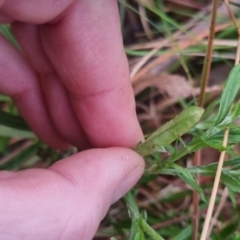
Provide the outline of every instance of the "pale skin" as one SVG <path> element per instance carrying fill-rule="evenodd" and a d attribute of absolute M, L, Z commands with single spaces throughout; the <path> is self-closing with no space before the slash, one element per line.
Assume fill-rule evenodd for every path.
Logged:
<path fill-rule="evenodd" d="M 22 53 L 11 45 L 4 37 L 0 35 L 0 92 L 12 97 L 22 115 L 37 135 L 51 147 L 62 150 L 67 149 L 72 145 L 84 150 L 89 149 L 58 162 L 48 169 L 32 169 L 14 173 L 5 171 L 0 172 L 0 239 L 62 239 L 73 240 L 80 239 L 85 240 L 92 239 L 102 219 L 106 214 L 109 206 L 131 189 L 143 173 L 144 167 L 143 159 L 129 148 L 135 146 L 143 137 L 135 112 L 135 102 L 129 78 L 129 69 L 122 42 L 117 4 L 117 0 L 20 0 L 0 0 L 0 23 L 11 23 L 14 34 L 22 48 Z"/>

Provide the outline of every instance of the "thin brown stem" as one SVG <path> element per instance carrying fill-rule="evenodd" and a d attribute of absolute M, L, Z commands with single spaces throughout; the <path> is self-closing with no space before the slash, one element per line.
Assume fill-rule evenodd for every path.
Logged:
<path fill-rule="evenodd" d="M 211 66 L 211 62 L 213 47 L 213 41 L 215 36 L 215 32 L 216 18 L 217 14 L 218 0 L 213 0 L 212 12 L 211 17 L 210 32 L 208 41 L 207 54 L 204 63 L 201 81 L 201 90 L 199 100 L 199 104 L 197 104 L 201 107 L 203 107 L 204 103 L 205 90 L 208 83 Z"/>
<path fill-rule="evenodd" d="M 198 238 L 199 220 L 199 195 L 197 191 L 193 191 L 193 216 L 192 220 L 193 224 L 193 234 L 192 238 L 193 240 L 197 240 Z M 201 151 L 197 151 L 194 156 L 194 165 L 196 166 L 200 166 L 200 164 L 199 162 L 201 158 Z M 197 174 L 196 179 L 198 183 L 200 182 L 199 175 L 198 176 Z"/>
<path fill-rule="evenodd" d="M 213 47 L 213 42 L 215 35 L 215 30 L 217 11 L 218 4 L 218 0 L 213 0 L 212 10 L 211 17 L 210 32 L 209 36 L 208 43 L 207 51 L 204 63 L 201 81 L 201 87 L 199 99 L 198 106 L 203 107 L 204 103 L 204 99 L 206 88 L 208 83 L 211 66 L 211 62 Z M 193 240 L 197 240 L 198 239 L 199 219 L 199 197 L 197 191 L 193 191 L 193 196 Z M 198 151 L 195 153 L 194 160 L 194 165 L 197 166 L 201 166 L 201 153 L 202 152 Z M 199 175 L 196 175 L 197 183 L 201 182 L 199 180 Z"/>
<path fill-rule="evenodd" d="M 220 180 L 222 169 L 223 164 L 225 155 L 225 151 L 221 152 L 221 153 L 215 178 L 214 181 L 213 189 L 211 195 L 209 204 L 203 228 L 200 240 L 206 240 L 209 230 L 209 226 L 212 215 L 218 188 Z M 237 65 L 239 63 L 240 55 L 240 29 L 234 16 L 229 5 L 229 4 L 228 0 L 224 0 L 224 4 L 225 3 L 228 10 L 230 16 L 236 28 L 238 35 L 238 43 L 237 48 L 235 61 L 235 65 Z M 224 135 L 223 146 L 227 146 L 228 139 L 229 133 L 229 128 L 227 128 Z"/>

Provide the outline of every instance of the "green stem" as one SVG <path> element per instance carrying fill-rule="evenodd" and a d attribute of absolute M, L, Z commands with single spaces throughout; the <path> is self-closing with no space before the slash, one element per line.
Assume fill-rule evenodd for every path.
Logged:
<path fill-rule="evenodd" d="M 165 239 L 161 237 L 143 218 L 141 218 L 140 223 L 143 230 L 154 240 L 163 240 Z"/>

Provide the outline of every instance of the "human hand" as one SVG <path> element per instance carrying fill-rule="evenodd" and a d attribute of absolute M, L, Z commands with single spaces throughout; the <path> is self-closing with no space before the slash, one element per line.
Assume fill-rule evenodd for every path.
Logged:
<path fill-rule="evenodd" d="M 97 149 L 84 151 L 58 162 L 48 169 L 34 169 L 21 171 L 17 173 L 2 171 L 0 175 L 0 210 L 1 214 L 0 223 L 0 240 L 20 239 L 27 240 L 88 240 L 92 239 L 97 229 L 100 222 L 107 212 L 110 205 L 126 193 L 136 182 L 142 174 L 144 167 L 144 163 L 141 157 L 131 150 L 123 148 L 110 148 L 106 149 Z"/>
<path fill-rule="evenodd" d="M 0 0 L 0 22 L 11 22 L 13 31 L 23 50 L 24 56 L 8 43 L 4 38 L 0 37 L 1 54 L 0 59 L 0 92 L 12 97 L 25 119 L 38 136 L 49 145 L 58 149 L 65 149 L 72 145 L 83 149 L 115 146 L 126 147 L 132 147 L 143 137 L 136 117 L 134 99 L 128 75 L 128 66 L 121 40 L 117 4 L 116 0 L 83 0 L 79 1 L 69 0 L 59 1 L 47 0 L 37 1 L 21 0 Z M 144 166 L 143 160 L 137 154 L 126 148 L 110 148 L 106 149 L 95 149 L 82 152 L 57 163 L 47 170 L 27 170 L 16 173 L 0 172 L 1 211 L 0 226 L 0 239 L 91 239 L 100 221 L 106 213 L 110 205 L 128 191 L 136 182 L 142 174 Z"/>
<path fill-rule="evenodd" d="M 60 149 L 66 149 L 71 144 L 80 148 L 120 146 L 131 147 L 137 144 L 142 137 L 141 131 L 135 113 L 135 104 L 129 76 L 127 61 L 122 44 L 117 4 L 116 0 L 77 0 L 61 0 L 57 1 L 51 0 L 34 1 L 24 0 L 0 0 L 1 5 L 0 12 L 0 22 L 12 22 L 12 29 L 24 52 L 26 59 L 1 36 L 0 41 L 1 50 L 0 61 L 0 91 L 13 98 L 21 113 L 37 135 L 50 146 Z"/>

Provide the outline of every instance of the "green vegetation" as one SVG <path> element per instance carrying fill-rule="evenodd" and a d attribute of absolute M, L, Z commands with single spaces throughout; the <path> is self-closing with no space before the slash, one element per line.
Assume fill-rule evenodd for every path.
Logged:
<path fill-rule="evenodd" d="M 128 56 L 131 70 L 132 82 L 137 104 L 137 111 L 140 122 L 146 136 L 146 141 L 139 144 L 133 149 L 146 158 L 146 172 L 135 188 L 111 208 L 109 213 L 103 221 L 96 235 L 96 239 L 163 240 L 161 239 L 184 240 L 192 239 L 194 231 L 193 227 L 193 208 L 192 189 L 200 195 L 199 206 L 199 236 L 203 226 L 213 184 L 213 180 L 217 170 L 219 153 L 226 150 L 227 158 L 223 164 L 220 187 L 215 201 L 214 214 L 219 211 L 217 215 L 210 234 L 212 240 L 220 239 L 235 240 L 240 239 L 239 215 L 240 171 L 239 145 L 240 141 L 240 128 L 239 124 L 240 114 L 239 90 L 240 86 L 240 65 L 234 66 L 238 35 L 229 15 L 222 11 L 222 6 L 217 7 L 219 12 L 216 21 L 216 29 L 212 57 L 212 72 L 217 72 L 217 78 L 210 76 L 210 86 L 205 89 L 204 94 L 205 99 L 203 109 L 197 106 L 200 93 L 200 80 L 206 51 L 208 44 L 206 40 L 209 35 L 209 28 L 211 12 L 207 7 L 207 3 L 201 3 L 197 1 L 170 1 L 144 0 L 119 0 L 120 13 L 126 52 Z M 19 115 L 15 106 L 10 98 L 0 95 L 0 170 L 26 169 L 34 166 L 47 167 L 63 157 L 71 155 L 73 150 L 63 153 L 53 150 L 37 139 L 33 132 Z M 0 30 L 13 44 L 18 46 L 8 25 L 1 25 Z M 196 152 L 201 151 L 201 166 L 194 166 L 193 160 Z M 238 4 L 230 4 L 238 21 L 240 12 Z M 224 147 L 223 142 L 225 129 L 229 129 L 228 143 Z M 222 73 L 220 69 L 227 66 L 232 69 L 230 74 Z M 228 198 L 223 197 L 227 192 Z"/>

